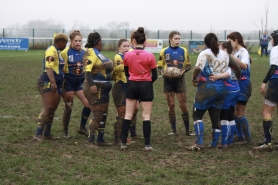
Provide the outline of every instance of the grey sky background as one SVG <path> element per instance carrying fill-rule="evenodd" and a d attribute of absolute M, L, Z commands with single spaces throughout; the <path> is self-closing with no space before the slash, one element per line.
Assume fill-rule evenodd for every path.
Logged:
<path fill-rule="evenodd" d="M 31 20 L 46 20 L 53 19 L 57 23 L 63 24 L 65 29 L 79 29 L 73 28 L 74 22 L 92 29 L 97 29 L 101 27 L 107 27 L 108 22 L 129 22 L 131 30 L 141 26 L 151 30 L 258 30 L 255 24 L 261 29 L 261 18 L 265 16 L 265 7 L 269 3 L 268 23 L 268 29 L 278 29 L 278 0 L 186 0 L 96 0 L 48 0 L 44 1 L 40 0 L 0 0 L 0 28 L 7 28 L 15 25 L 19 27 L 27 23 Z"/>

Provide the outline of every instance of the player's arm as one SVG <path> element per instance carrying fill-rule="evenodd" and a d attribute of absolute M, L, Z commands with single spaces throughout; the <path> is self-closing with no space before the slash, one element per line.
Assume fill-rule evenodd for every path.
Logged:
<path fill-rule="evenodd" d="M 196 64 L 193 70 L 192 81 L 193 86 L 195 86 L 195 88 L 198 84 L 197 79 L 199 75 L 204 68 L 207 60 L 206 55 L 202 52 L 201 52 L 198 57 L 197 60 Z"/>
<path fill-rule="evenodd" d="M 191 69 L 191 62 L 190 61 L 188 52 L 186 48 L 182 48 L 184 49 L 184 57 L 185 61 L 184 59 L 183 69 L 186 73 L 187 72 Z"/>
<path fill-rule="evenodd" d="M 224 79 L 228 78 L 231 74 L 231 69 L 232 68 L 228 67 L 228 70 L 223 73 L 215 74 L 214 74 L 210 76 L 209 77 L 210 82 L 211 81 L 215 81 L 219 79 Z"/>
<path fill-rule="evenodd" d="M 64 73 L 68 73 L 68 48 L 65 49 L 61 52 L 61 56 L 64 61 L 65 64 L 63 70 Z"/>
<path fill-rule="evenodd" d="M 96 62 L 97 56 L 93 57 L 89 55 L 91 54 L 87 54 L 88 50 L 87 50 L 85 54 L 83 59 L 84 73 L 85 78 L 89 84 L 91 93 L 94 95 L 97 94 L 97 88 L 94 82 L 92 74 L 92 70 L 95 62 Z"/>
<path fill-rule="evenodd" d="M 157 72 L 156 61 L 154 56 L 152 53 L 151 58 L 151 65 L 152 79 L 152 83 L 156 81 L 157 77 Z"/>
<path fill-rule="evenodd" d="M 229 67 L 234 71 L 235 75 L 236 76 L 239 81 L 241 77 L 241 69 L 239 65 L 230 54 L 229 56 Z"/>
<path fill-rule="evenodd" d="M 55 50 L 51 48 L 50 48 L 46 51 L 45 58 L 45 67 L 47 75 L 51 83 L 51 92 L 56 93 L 57 89 L 57 88 L 56 79 L 55 81 L 53 66 L 54 68 L 55 57 L 53 57 L 58 55 L 56 49 Z M 59 60 L 58 58 L 55 60 Z"/>

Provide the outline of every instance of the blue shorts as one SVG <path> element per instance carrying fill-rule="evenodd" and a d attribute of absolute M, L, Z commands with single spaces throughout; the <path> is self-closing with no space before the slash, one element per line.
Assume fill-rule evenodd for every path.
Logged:
<path fill-rule="evenodd" d="M 74 91 L 74 92 L 79 91 L 83 89 L 84 78 L 82 77 L 64 77 L 63 87 L 63 91 L 65 92 Z"/>
<path fill-rule="evenodd" d="M 51 92 L 51 83 L 48 77 L 46 72 L 43 72 L 37 81 L 37 87 L 41 95 L 42 94 L 47 92 Z M 63 77 L 58 75 L 54 75 L 54 77 L 56 82 L 58 94 L 62 95 L 62 89 Z"/>
<path fill-rule="evenodd" d="M 248 79 L 246 80 L 240 80 L 239 82 L 240 90 L 240 94 L 238 100 L 247 102 L 249 99 L 251 95 L 252 90 L 252 86 L 250 80 Z"/>
<path fill-rule="evenodd" d="M 225 92 L 226 92 L 224 83 L 221 81 L 216 82 L 218 83 L 208 82 L 202 82 L 198 84 L 197 90 L 195 98 L 194 107 L 198 109 L 206 110 L 211 107 L 214 107 L 218 109 L 222 109 L 225 97 Z"/>
<path fill-rule="evenodd" d="M 236 103 L 239 97 L 240 91 L 240 90 L 236 91 L 226 91 L 226 94 L 224 102 L 222 109 L 230 109 L 230 107 L 235 107 L 236 105 Z"/>

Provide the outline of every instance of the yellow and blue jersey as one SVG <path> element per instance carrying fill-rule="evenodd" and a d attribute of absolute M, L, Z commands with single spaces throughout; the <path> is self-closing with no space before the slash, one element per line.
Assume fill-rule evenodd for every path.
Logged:
<path fill-rule="evenodd" d="M 180 69 L 184 69 L 189 65 L 191 65 L 189 58 L 188 52 L 186 48 L 180 47 L 173 47 L 169 46 L 161 50 L 159 60 L 157 64 L 158 67 L 166 68 L 169 67 L 176 67 Z"/>
<path fill-rule="evenodd" d="M 54 76 L 60 75 L 58 76 L 63 76 L 63 72 L 64 62 L 60 55 L 60 51 L 54 46 L 49 46 L 51 47 L 48 47 L 45 53 L 45 56 L 43 62 L 43 71 L 46 72 L 48 68 L 49 69 L 53 69 L 54 73 Z"/>
<path fill-rule="evenodd" d="M 61 56 L 63 59 L 65 64 L 63 70 L 65 74 L 65 76 L 72 77 L 84 77 L 83 72 L 82 74 L 83 68 L 83 64 L 82 60 L 85 52 L 83 49 L 79 50 L 76 50 L 70 47 L 68 47 L 61 52 Z"/>
<path fill-rule="evenodd" d="M 117 83 L 121 81 L 125 83 L 127 83 L 127 79 L 125 74 L 123 61 L 124 55 L 121 53 L 117 53 L 114 58 L 114 65 L 113 78 L 115 81 Z"/>
<path fill-rule="evenodd" d="M 83 59 L 84 68 L 84 72 L 91 72 L 93 77 L 93 80 L 103 82 L 112 80 L 113 66 L 113 62 L 109 59 L 104 56 L 98 49 L 94 48 L 88 48 L 85 52 Z"/>

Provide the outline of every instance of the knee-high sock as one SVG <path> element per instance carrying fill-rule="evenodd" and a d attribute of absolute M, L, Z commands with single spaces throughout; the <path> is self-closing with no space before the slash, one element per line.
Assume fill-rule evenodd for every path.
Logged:
<path fill-rule="evenodd" d="M 145 145 L 150 145 L 150 141 L 151 131 L 151 125 L 150 121 L 143 121 L 143 132 L 145 141 Z"/>
<path fill-rule="evenodd" d="M 114 124 L 114 129 L 115 143 L 116 143 L 120 142 L 122 133 L 122 129 L 123 119 L 124 118 L 118 117 L 117 116 L 116 121 Z"/>
<path fill-rule="evenodd" d="M 126 145 L 128 134 L 128 133 L 130 126 L 131 120 L 124 119 L 123 121 L 122 128 L 122 142 L 125 146 Z"/>
<path fill-rule="evenodd" d="M 241 127 L 242 132 L 246 141 L 251 141 L 250 131 L 249 128 L 249 124 L 247 119 L 244 115 L 243 117 L 239 117 L 238 120 L 238 121 Z"/>
<path fill-rule="evenodd" d="M 226 120 L 222 120 L 220 121 L 221 123 L 221 145 L 223 145 L 223 146 L 228 144 L 229 127 L 229 122 Z"/>
<path fill-rule="evenodd" d="M 194 128 L 196 136 L 196 144 L 201 145 L 203 144 L 204 126 L 204 122 L 203 124 L 202 120 L 196 120 L 198 121 L 194 121 Z"/>
<path fill-rule="evenodd" d="M 44 136 L 47 137 L 51 135 L 51 130 L 52 124 L 54 117 L 54 111 L 56 110 L 50 110 L 47 115 L 43 115 L 46 116 L 48 116 L 48 121 L 46 123 L 44 130 Z"/>
<path fill-rule="evenodd" d="M 45 125 L 42 125 L 41 122 L 41 114 L 40 112 L 38 119 L 38 124 L 35 135 L 38 136 L 42 135 L 44 130 Z"/>
<path fill-rule="evenodd" d="M 98 132 L 97 142 L 104 142 L 104 133 L 106 124 L 107 114 L 108 113 L 104 113 L 103 116 L 102 120 L 101 120 L 99 125 Z"/>
<path fill-rule="evenodd" d="M 169 120 L 171 125 L 172 131 L 172 132 L 176 133 L 176 117 L 175 113 L 168 112 Z"/>
<path fill-rule="evenodd" d="M 86 128 L 86 124 L 91 112 L 90 108 L 84 107 L 83 107 L 81 115 L 80 126 L 81 129 L 85 129 Z"/>
<path fill-rule="evenodd" d="M 264 120 L 263 123 L 264 132 L 265 136 L 265 140 L 264 143 L 267 144 L 271 143 L 272 137 L 271 139 L 272 131 L 272 127 L 273 123 L 272 120 Z"/>
<path fill-rule="evenodd" d="M 236 128 L 235 121 L 233 120 L 231 121 L 229 121 L 229 132 L 228 143 L 226 144 L 232 144 L 234 138 L 234 134 L 236 130 Z"/>
<path fill-rule="evenodd" d="M 95 135 L 97 135 L 98 130 L 97 132 L 97 130 L 95 120 L 94 122 L 93 117 L 89 122 L 89 127 L 88 125 L 89 129 L 88 142 L 93 143 L 94 143 Z"/>
<path fill-rule="evenodd" d="M 188 112 L 186 112 L 182 114 L 182 117 L 186 131 L 187 132 L 189 132 L 189 116 Z"/>
<path fill-rule="evenodd" d="M 65 135 L 68 135 L 68 128 L 71 116 L 72 110 L 72 102 L 67 102 L 69 103 L 65 103 L 65 105 L 64 109 L 62 123 L 63 121 L 63 131 Z"/>
<path fill-rule="evenodd" d="M 221 130 L 219 129 L 212 129 L 212 141 L 211 145 L 212 147 L 216 147 L 217 146 L 218 140 L 220 136 Z"/>
<path fill-rule="evenodd" d="M 236 134 L 237 138 L 243 138 L 243 134 L 241 124 L 240 126 L 239 118 L 235 117 L 236 130 Z"/>

